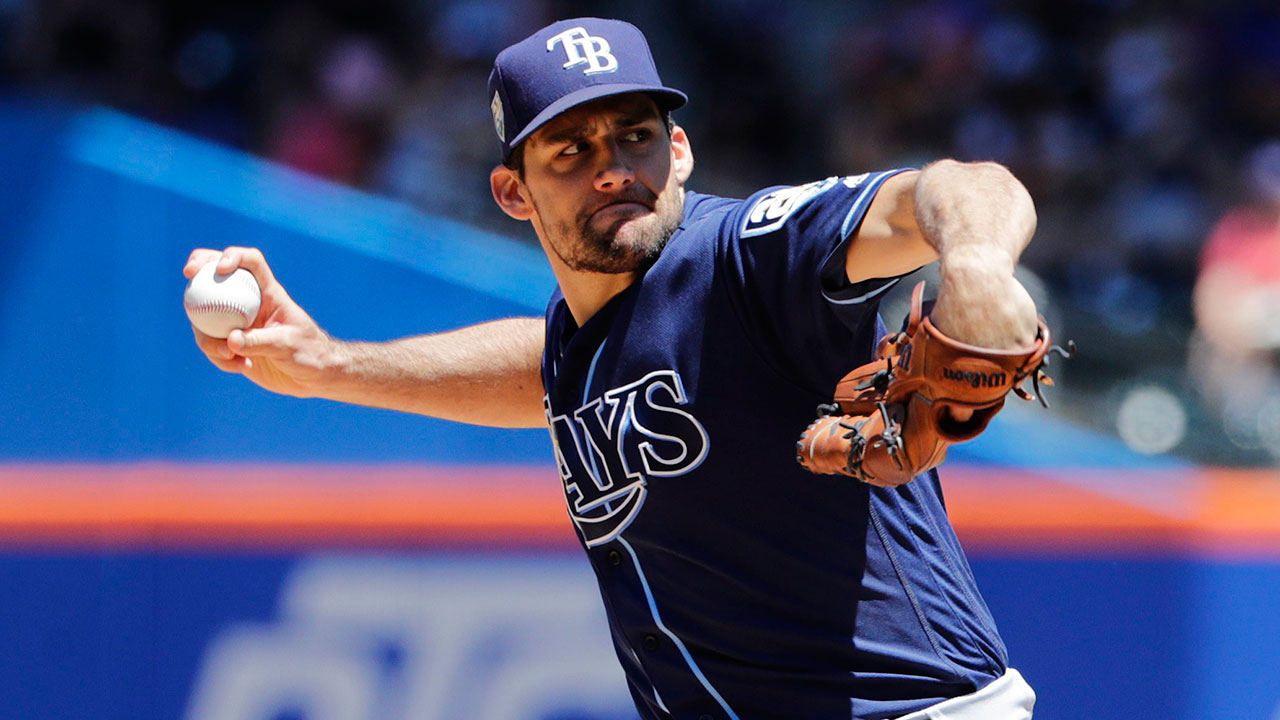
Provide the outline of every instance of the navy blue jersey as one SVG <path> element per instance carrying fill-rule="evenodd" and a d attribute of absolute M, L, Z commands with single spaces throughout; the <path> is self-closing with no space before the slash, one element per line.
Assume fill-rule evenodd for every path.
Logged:
<path fill-rule="evenodd" d="M 868 361 L 883 327 L 877 315 L 878 299 L 897 279 L 848 284 L 843 252 L 888 172 L 760 191 L 744 201 L 687 193 L 682 223 L 655 265 L 579 328 L 558 291 L 550 301 L 543 369 L 546 407 L 571 517 L 597 575 L 616 648 L 641 714 L 645 719 L 766 718 L 819 720 L 891 718 L 975 690 L 1003 674 L 1007 654 L 945 513 L 936 472 L 894 489 L 875 488 L 847 477 L 810 475 L 795 460 L 795 442 L 845 372 Z"/>

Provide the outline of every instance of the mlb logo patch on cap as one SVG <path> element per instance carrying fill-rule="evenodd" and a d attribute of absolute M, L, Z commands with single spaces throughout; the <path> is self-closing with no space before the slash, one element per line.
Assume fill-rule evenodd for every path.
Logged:
<path fill-rule="evenodd" d="M 503 161 L 508 160 L 514 147 L 555 116 L 573 107 L 601 97 L 632 92 L 648 92 L 662 110 L 672 110 L 685 104 L 688 96 L 677 90 L 664 86 L 658 74 L 646 40 L 636 27 L 626 22 L 595 18 L 580 18 L 557 22 L 499 53 L 489 80 L 490 105 L 495 128 L 503 147 Z"/>

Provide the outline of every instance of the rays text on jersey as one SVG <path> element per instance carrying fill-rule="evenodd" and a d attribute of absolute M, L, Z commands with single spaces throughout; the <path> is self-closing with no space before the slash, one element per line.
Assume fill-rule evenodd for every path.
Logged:
<path fill-rule="evenodd" d="M 564 486 L 569 512 L 589 547 L 614 539 L 640 512 L 650 478 L 680 476 L 698 467 L 709 453 L 710 443 L 705 427 L 683 407 L 690 402 L 679 374 L 673 370 L 653 371 L 640 380 L 607 391 L 570 413 L 556 415 L 544 398 L 557 464 Z"/>

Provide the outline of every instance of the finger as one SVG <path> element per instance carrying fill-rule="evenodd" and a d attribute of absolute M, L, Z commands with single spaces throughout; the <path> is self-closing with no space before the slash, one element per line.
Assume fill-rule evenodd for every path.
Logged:
<path fill-rule="evenodd" d="M 230 373 L 244 374 L 249 366 L 244 358 L 235 356 L 227 346 L 225 341 L 205 335 L 193 329 L 197 344 L 211 364 L 220 370 Z"/>
<path fill-rule="evenodd" d="M 229 359 L 212 358 L 208 358 L 212 364 L 220 370 L 230 373 L 243 374 L 250 366 L 248 358 L 236 357 Z"/>
<path fill-rule="evenodd" d="M 235 354 L 228 346 L 227 340 L 212 337 L 201 332 L 193 327 L 192 329 L 198 347 L 212 361 L 222 360 L 227 361 L 235 358 Z"/>
<path fill-rule="evenodd" d="M 294 335 L 294 328 L 281 325 L 271 327 L 246 330 L 233 330 L 227 339 L 227 345 L 236 355 L 251 357 L 285 357 L 294 353 L 290 343 Z"/>
<path fill-rule="evenodd" d="M 271 290 L 276 284 L 276 279 L 262 252 L 256 248 L 249 248 L 232 246 L 225 248 L 218 262 L 217 273 L 221 275 L 227 274 L 238 268 L 244 268 L 253 274 L 263 292 Z"/>
<path fill-rule="evenodd" d="M 218 251 L 204 248 L 197 248 L 191 252 L 183 269 L 183 275 L 189 279 L 193 277 L 203 266 L 218 259 L 221 255 Z"/>

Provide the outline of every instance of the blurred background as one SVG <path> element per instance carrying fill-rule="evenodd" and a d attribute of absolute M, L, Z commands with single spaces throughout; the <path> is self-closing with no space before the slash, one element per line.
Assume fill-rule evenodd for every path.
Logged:
<path fill-rule="evenodd" d="M 9 310 L 0 321 L 0 482 L 7 507 L 0 509 L 0 646 L 0 718 L 631 718 L 585 562 L 576 555 L 545 433 L 486 430 L 317 401 L 278 399 L 212 369 L 195 350 L 180 307 L 181 267 L 191 247 L 261 246 L 293 296 L 336 336 L 380 340 L 541 310 L 553 284 L 531 230 L 503 216 L 490 200 L 486 174 L 499 158 L 484 86 L 494 54 L 549 21 L 589 13 L 629 19 L 647 32 L 664 79 L 692 97 L 675 119 L 689 131 L 698 161 L 691 188 L 726 195 L 950 157 L 1006 163 L 1036 197 L 1040 228 L 1018 271 L 1059 339 L 1075 338 L 1080 356 L 1053 366 L 1052 408 L 1011 407 L 980 440 L 952 451 L 949 506 L 1018 665 L 1041 693 L 1039 718 L 1280 718 L 1280 290 L 1280 6 L 1273 1 L 916 2 L 713 0 L 611 2 L 445 0 L 268 2 L 0 0 L 0 295 Z M 883 306 L 890 324 L 906 311 L 901 294 Z"/>

